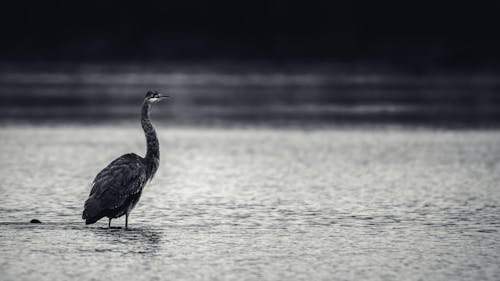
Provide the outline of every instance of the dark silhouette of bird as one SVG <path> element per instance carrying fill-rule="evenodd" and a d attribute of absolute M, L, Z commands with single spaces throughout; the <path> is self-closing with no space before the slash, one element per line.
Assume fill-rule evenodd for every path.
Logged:
<path fill-rule="evenodd" d="M 141 120 L 141 124 L 145 134 L 147 145 L 147 151 L 144 158 L 133 153 L 123 155 L 113 161 L 101 171 L 97 175 L 92 183 L 90 194 L 84 205 L 84 209 L 82 217 L 86 224 L 92 224 L 104 217 L 109 217 L 108 227 L 111 227 L 111 219 L 126 215 L 125 229 L 128 229 L 128 218 L 132 210 L 140 199 L 143 189 L 147 182 L 153 178 L 159 166 L 159 160 L 160 156 L 159 143 L 155 130 L 150 120 L 150 112 L 152 104 L 169 97 L 161 94 L 155 91 L 148 91 L 145 97 L 142 105 Z"/>

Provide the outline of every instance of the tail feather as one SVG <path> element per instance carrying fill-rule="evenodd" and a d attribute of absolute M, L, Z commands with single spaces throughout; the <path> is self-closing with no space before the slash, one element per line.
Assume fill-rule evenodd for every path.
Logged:
<path fill-rule="evenodd" d="M 82 215 L 82 219 L 84 219 L 86 224 L 92 224 L 96 222 L 103 217 L 102 210 L 98 200 L 95 199 L 91 197 L 86 200 L 84 207 L 84 210 Z"/>

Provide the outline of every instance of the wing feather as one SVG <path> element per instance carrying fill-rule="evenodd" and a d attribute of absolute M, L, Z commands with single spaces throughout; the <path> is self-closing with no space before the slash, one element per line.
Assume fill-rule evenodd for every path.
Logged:
<path fill-rule="evenodd" d="M 96 176 L 93 182 L 91 191 L 89 197 L 92 197 L 96 200 L 98 200 L 102 209 L 113 209 L 122 205 L 127 199 L 130 196 L 141 192 L 143 187 L 147 180 L 146 172 L 146 168 L 141 157 L 135 154 L 131 153 L 122 156 L 113 161 Z"/>

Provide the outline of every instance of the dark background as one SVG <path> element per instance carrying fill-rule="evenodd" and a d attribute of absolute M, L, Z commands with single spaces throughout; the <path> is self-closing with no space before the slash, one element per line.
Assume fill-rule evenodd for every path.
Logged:
<path fill-rule="evenodd" d="M 186 0 L 149 2 L 137 1 L 32 1 L 9 1 L 14 3 L 2 3 L 0 15 L 2 40 L 0 47 L 0 59 L 4 61 L 142 61 L 169 60 L 258 59 L 272 61 L 303 60 L 329 60 L 353 62 L 381 62 L 407 67 L 481 68 L 497 69 L 500 64 L 498 28 L 500 24 L 500 2 L 454 1 L 290 1 L 279 0 L 259 1 L 200 1 Z"/>
<path fill-rule="evenodd" d="M 500 2 L 456 1 L 294 1 L 275 0 L 260 1 L 137 1 L 21 1 L 3 2 L 0 7 L 0 120 L 29 121 L 82 121 L 136 120 L 140 103 L 147 90 L 156 89 L 175 96 L 169 109 L 156 113 L 156 117 L 177 124 L 242 123 L 283 124 L 394 123 L 454 126 L 500 126 Z"/>

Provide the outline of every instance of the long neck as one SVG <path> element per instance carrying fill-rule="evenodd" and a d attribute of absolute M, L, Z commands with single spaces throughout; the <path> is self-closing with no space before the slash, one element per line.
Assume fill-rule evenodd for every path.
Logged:
<path fill-rule="evenodd" d="M 147 174 L 149 178 L 153 177 L 158 167 L 160 155 L 159 144 L 155 130 L 151 122 L 150 118 L 150 114 L 151 104 L 145 101 L 142 106 L 141 120 L 141 124 L 145 134 L 147 145 L 147 150 L 145 158 L 147 167 Z"/>

